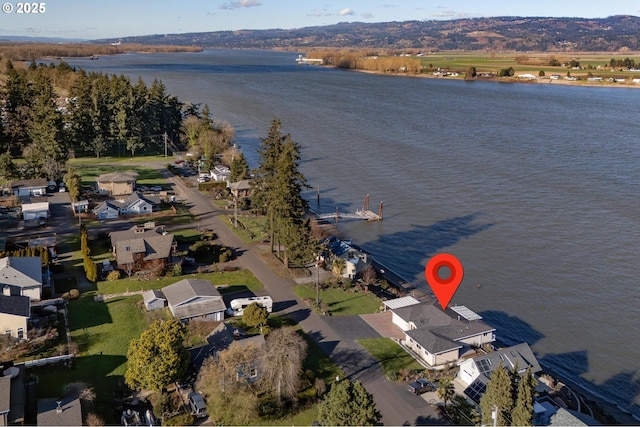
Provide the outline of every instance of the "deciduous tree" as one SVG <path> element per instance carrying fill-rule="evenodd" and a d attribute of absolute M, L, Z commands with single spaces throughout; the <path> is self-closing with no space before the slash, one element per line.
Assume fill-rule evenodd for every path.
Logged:
<path fill-rule="evenodd" d="M 235 341 L 231 344 L 228 349 L 221 351 L 206 359 L 201 369 L 195 386 L 204 396 L 207 402 L 207 410 L 210 417 L 220 424 L 233 425 L 247 424 L 258 416 L 258 401 L 254 383 L 255 377 L 251 376 L 252 370 L 257 368 L 260 354 L 259 348 L 252 344 L 244 346 Z"/>
<path fill-rule="evenodd" d="M 302 371 L 302 365 L 306 355 L 307 344 L 299 334 L 291 327 L 282 327 L 273 331 L 267 336 L 261 362 L 260 380 L 263 387 L 271 391 L 276 398 L 277 402 L 281 403 L 283 398 L 294 399 L 300 388 L 300 379 Z"/>
<path fill-rule="evenodd" d="M 183 377 L 187 370 L 190 357 L 188 352 L 184 345 L 186 337 L 186 329 L 182 323 L 175 319 L 169 320 L 158 320 L 153 323 L 144 331 L 140 337 L 131 341 L 127 354 L 128 365 L 125 374 L 125 382 L 134 389 L 159 391 L 171 383 Z"/>

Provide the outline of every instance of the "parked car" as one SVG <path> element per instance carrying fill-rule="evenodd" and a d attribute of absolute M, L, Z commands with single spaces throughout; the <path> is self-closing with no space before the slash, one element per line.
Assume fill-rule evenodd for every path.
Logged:
<path fill-rule="evenodd" d="M 197 392 L 191 392 L 188 396 L 189 403 L 192 411 L 192 415 L 197 418 L 204 418 L 208 416 L 206 409 L 206 405 L 204 400 L 201 394 Z"/>
<path fill-rule="evenodd" d="M 418 378 L 417 380 L 408 384 L 408 390 L 413 393 L 417 395 L 427 392 L 435 390 L 435 385 L 427 380 L 422 378 Z"/>
<path fill-rule="evenodd" d="M 194 265 L 196 264 L 196 260 L 194 258 L 190 257 L 186 257 L 183 259 L 183 263 L 187 265 Z"/>

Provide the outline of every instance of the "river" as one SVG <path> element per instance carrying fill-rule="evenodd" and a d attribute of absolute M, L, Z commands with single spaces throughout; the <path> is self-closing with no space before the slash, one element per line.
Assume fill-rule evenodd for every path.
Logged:
<path fill-rule="evenodd" d="M 498 337 L 508 343 L 528 341 L 542 364 L 580 385 L 640 415 L 639 304 L 640 250 L 640 157 L 638 107 L 639 92 L 633 89 L 459 81 L 376 75 L 295 64 L 297 54 L 259 51 L 210 50 L 199 53 L 137 54 L 103 57 L 98 61 L 71 59 L 67 63 L 90 70 L 140 77 L 149 83 L 158 77 L 179 100 L 208 104 L 215 119 L 227 120 L 236 128 L 237 140 L 252 167 L 257 165 L 258 138 L 265 136 L 272 119 L 280 118 L 285 132 L 302 145 L 302 170 L 313 189 L 307 195 L 312 207 L 327 212 L 361 209 L 365 195 L 370 193 L 371 207 L 376 212 L 379 201 L 385 201 L 383 222 L 343 221 L 340 229 L 389 268 L 426 289 L 423 272 L 428 258 L 441 251 L 456 255 L 465 267 L 465 278 L 450 304 L 465 304 L 498 329 Z M 321 190 L 321 206 L 315 207 L 315 188 Z"/>

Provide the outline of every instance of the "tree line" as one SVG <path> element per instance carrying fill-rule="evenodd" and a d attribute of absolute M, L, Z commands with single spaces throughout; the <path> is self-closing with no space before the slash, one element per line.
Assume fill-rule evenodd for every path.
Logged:
<path fill-rule="evenodd" d="M 65 63 L 47 65 L 32 63 L 24 69 L 15 68 L 11 61 L 6 61 L 4 86 L 0 92 L 0 101 L 2 105 L 2 125 L 0 129 L 0 152 L 9 153 L 8 158 L 24 157 L 26 165 L 20 170 L 6 165 L 6 158 L 1 162 L 4 170 L 0 171 L 8 179 L 18 178 L 17 174 L 24 178 L 45 177 L 52 179 L 60 179 L 66 159 L 86 153 L 94 156 L 134 154 L 146 146 L 155 146 L 160 153 L 165 140 L 178 141 L 181 130 L 184 105 L 174 96 L 168 94 L 164 85 L 160 80 L 155 80 L 149 86 L 140 79 L 134 83 L 127 77 L 75 70 Z M 69 94 L 63 97 L 57 92 Z"/>

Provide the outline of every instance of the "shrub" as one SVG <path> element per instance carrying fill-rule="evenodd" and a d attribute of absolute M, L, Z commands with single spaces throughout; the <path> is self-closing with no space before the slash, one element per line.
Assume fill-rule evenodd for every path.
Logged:
<path fill-rule="evenodd" d="M 118 270 L 114 270 L 108 274 L 107 279 L 109 281 L 115 281 L 120 279 L 121 275 L 120 271 Z"/>
<path fill-rule="evenodd" d="M 168 419 L 164 421 L 164 425 L 169 426 L 183 426 L 192 425 L 194 422 L 194 417 L 190 414 L 179 414 Z"/>
<path fill-rule="evenodd" d="M 105 424 L 104 420 L 98 415 L 94 413 L 90 413 L 86 416 L 85 420 L 85 424 L 88 426 L 104 426 Z"/>
<path fill-rule="evenodd" d="M 205 241 L 199 241 L 189 246 L 189 251 L 194 254 L 200 252 L 205 252 L 209 250 L 210 246 L 209 242 Z"/>

